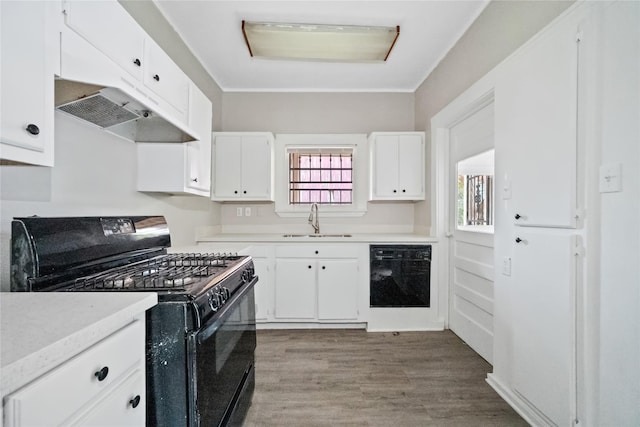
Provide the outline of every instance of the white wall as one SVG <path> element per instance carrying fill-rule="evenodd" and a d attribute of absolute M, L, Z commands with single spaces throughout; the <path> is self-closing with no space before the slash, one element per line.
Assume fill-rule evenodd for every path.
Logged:
<path fill-rule="evenodd" d="M 415 130 L 426 131 L 428 141 L 430 136 L 430 125 L 432 117 L 519 47 L 527 40 L 574 2 L 572 1 L 491 1 L 470 27 L 427 78 L 415 91 Z M 431 205 L 432 195 L 428 192 L 426 202 L 415 204 L 416 227 L 431 227 Z M 428 142 L 426 164 L 431 164 L 430 143 Z"/>
<path fill-rule="evenodd" d="M 14 216 L 149 215 L 165 215 L 170 228 L 173 247 L 193 245 L 195 241 L 195 227 L 219 224 L 219 205 L 206 198 L 144 193 L 136 192 L 136 151 L 135 144 L 57 112 L 55 118 L 55 168 L 27 166 L 0 166 L 0 244 L 1 260 L 0 290 L 8 290 L 10 223 Z"/>
<path fill-rule="evenodd" d="M 601 165 L 622 164 L 622 192 L 598 194 L 596 188 L 592 194 L 599 199 L 601 208 L 600 253 L 600 394 L 600 425 L 615 426 L 640 426 L 640 223 L 638 219 L 640 208 L 640 3 L 620 1 L 606 9 L 603 18 L 603 35 L 601 68 L 603 85 L 601 98 L 602 114 L 600 123 Z"/>
<path fill-rule="evenodd" d="M 222 127 L 224 131 L 270 131 L 274 133 L 370 133 L 374 131 L 405 131 L 414 129 L 414 97 L 412 93 L 254 93 L 232 92 L 223 94 L 223 108 Z M 369 203 L 367 213 L 362 217 L 340 218 L 322 218 L 323 232 L 362 232 L 414 230 L 414 203 Z M 274 231 L 307 232 L 311 229 L 305 218 L 281 218 L 275 213 L 273 204 L 252 205 L 254 214 L 249 218 L 236 216 L 236 204 L 225 204 L 222 208 L 221 226 L 224 231 L 236 232 L 247 231 L 259 232 Z"/>

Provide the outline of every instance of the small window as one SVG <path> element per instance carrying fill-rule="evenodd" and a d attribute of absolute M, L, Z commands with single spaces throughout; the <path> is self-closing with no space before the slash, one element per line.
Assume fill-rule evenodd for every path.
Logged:
<path fill-rule="evenodd" d="M 458 175 L 458 226 L 488 226 L 493 225 L 493 176 L 489 175 Z"/>
<path fill-rule="evenodd" d="M 351 205 L 353 201 L 353 153 L 351 149 L 307 148 L 303 149 L 292 149 L 288 151 L 289 163 L 289 205 L 317 204 L 332 205 Z"/>
<path fill-rule="evenodd" d="M 473 231 L 492 231 L 494 223 L 494 150 L 490 150 L 457 162 L 457 204 L 456 221 L 458 228 Z"/>

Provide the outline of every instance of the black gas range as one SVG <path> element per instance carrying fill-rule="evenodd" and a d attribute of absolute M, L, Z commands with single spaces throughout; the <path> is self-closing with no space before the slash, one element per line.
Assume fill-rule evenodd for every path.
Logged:
<path fill-rule="evenodd" d="M 250 404 L 254 388 L 255 312 L 254 287 L 258 280 L 251 257 L 230 254 L 166 253 L 171 242 L 168 225 L 163 216 L 125 216 L 121 217 L 66 217 L 50 218 L 38 217 L 16 218 L 12 221 L 11 290 L 34 292 L 157 292 L 159 304 L 148 311 L 146 316 L 147 426 L 213 426 L 240 425 Z"/>

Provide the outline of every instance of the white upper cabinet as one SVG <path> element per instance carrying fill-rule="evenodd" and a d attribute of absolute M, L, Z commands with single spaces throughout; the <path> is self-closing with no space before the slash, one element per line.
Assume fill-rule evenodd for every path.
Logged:
<path fill-rule="evenodd" d="M 371 163 L 370 200 L 425 200 L 425 145 L 424 132 L 401 132 L 395 133 L 377 132 L 370 135 Z"/>
<path fill-rule="evenodd" d="M 273 146 L 274 142 L 272 133 L 214 133 L 213 191 L 212 199 L 222 201 L 273 201 Z"/>
<path fill-rule="evenodd" d="M 149 143 L 141 142 L 137 144 L 137 191 L 152 192 L 162 192 L 174 194 L 188 194 L 209 197 L 211 186 L 211 144 L 212 104 L 205 94 L 196 87 L 194 83 L 189 82 L 189 126 L 199 139 L 184 143 Z"/>
<path fill-rule="evenodd" d="M 210 150 L 206 150 L 206 145 L 197 140 L 186 143 L 136 143 L 137 157 L 137 190 L 144 192 L 161 192 L 173 194 L 190 194 L 209 197 L 209 176 L 202 173 L 200 169 L 200 158 L 210 156 Z"/>
<path fill-rule="evenodd" d="M 496 144 L 508 150 L 509 163 L 505 167 L 504 185 L 506 194 L 511 193 L 512 219 L 516 225 L 572 228 L 576 227 L 577 212 L 577 170 L 578 76 L 579 24 L 558 26 L 545 33 L 537 40 L 503 65 L 495 90 L 495 130 Z"/>
<path fill-rule="evenodd" d="M 148 38 L 145 41 L 144 58 L 146 62 L 143 72 L 143 78 L 144 84 L 165 100 L 169 102 L 173 107 L 183 115 L 187 112 L 189 97 L 189 80 L 185 74 L 152 39 Z"/>
<path fill-rule="evenodd" d="M 95 84 L 112 85 L 142 98 L 139 100 L 155 110 L 159 109 L 179 123 L 186 124 L 188 119 L 189 87 L 189 78 L 139 25 L 131 15 L 115 0 L 103 1 L 88 1 L 67 0 L 63 2 L 66 26 L 115 63 L 123 72 L 114 76 L 112 69 L 104 70 L 104 64 L 97 58 L 83 54 L 81 44 L 65 32 L 62 37 L 63 53 L 62 78 Z"/>
<path fill-rule="evenodd" d="M 143 77 L 142 71 L 145 40 L 145 33 L 125 9 L 111 1 L 65 1 L 64 5 L 67 25 L 125 70 L 137 80 L 141 81 Z"/>
<path fill-rule="evenodd" d="M 190 82 L 189 89 L 189 127 L 197 133 L 198 140 L 190 144 L 198 146 L 191 150 L 190 166 L 193 176 L 189 184 L 196 189 L 203 190 L 209 195 L 211 184 L 211 165 L 212 157 L 211 153 L 212 127 L 212 103 L 204 93 L 192 82 Z"/>
<path fill-rule="evenodd" d="M 56 45 L 55 29 L 51 17 L 55 12 L 55 3 L 45 2 L 11 2 L 1 1 L 0 6 L 1 32 L 1 50 L 2 54 L 0 90 L 1 104 L 0 160 L 47 166 L 53 166 L 54 158 L 53 146 L 54 132 L 54 74 L 58 71 L 56 65 L 56 57 L 59 53 Z"/>

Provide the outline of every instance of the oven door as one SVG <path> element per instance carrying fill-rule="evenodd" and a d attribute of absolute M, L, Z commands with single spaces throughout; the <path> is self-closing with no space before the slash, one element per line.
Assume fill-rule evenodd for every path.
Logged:
<path fill-rule="evenodd" d="M 233 425 L 241 423 L 251 402 L 254 388 L 254 374 L 253 369 L 256 340 L 254 286 L 257 281 L 257 277 L 237 291 L 215 316 L 207 322 L 194 334 L 189 337 L 189 346 L 191 354 L 192 386 L 190 425 L 195 426 L 220 426 Z"/>

